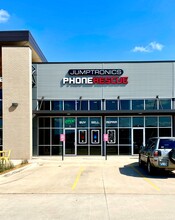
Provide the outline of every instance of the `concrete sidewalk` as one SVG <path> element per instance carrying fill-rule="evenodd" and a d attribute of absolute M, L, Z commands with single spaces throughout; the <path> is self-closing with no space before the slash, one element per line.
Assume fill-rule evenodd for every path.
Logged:
<path fill-rule="evenodd" d="M 41 163 L 55 163 L 70 164 L 72 163 L 76 165 L 77 164 L 85 163 L 86 164 L 114 164 L 119 162 L 120 163 L 126 164 L 135 161 L 133 162 L 138 162 L 138 155 L 130 156 L 126 155 L 128 156 L 106 156 L 108 157 L 102 156 L 64 156 L 62 159 L 62 156 L 48 156 L 33 157 L 32 160 L 29 161 L 32 163 L 36 163 L 34 162 Z"/>

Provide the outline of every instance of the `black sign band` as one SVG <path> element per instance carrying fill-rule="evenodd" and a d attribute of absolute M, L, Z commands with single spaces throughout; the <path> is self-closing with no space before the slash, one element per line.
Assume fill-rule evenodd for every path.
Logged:
<path fill-rule="evenodd" d="M 70 69 L 68 72 L 69 75 L 74 76 L 89 76 L 96 75 L 103 76 L 107 75 L 120 76 L 122 75 L 124 71 L 121 69 Z"/>

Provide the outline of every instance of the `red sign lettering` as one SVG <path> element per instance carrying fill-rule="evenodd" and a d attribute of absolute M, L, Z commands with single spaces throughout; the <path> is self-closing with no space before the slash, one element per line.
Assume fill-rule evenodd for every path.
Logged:
<path fill-rule="evenodd" d="M 128 77 L 93 77 L 93 84 L 128 84 Z"/>

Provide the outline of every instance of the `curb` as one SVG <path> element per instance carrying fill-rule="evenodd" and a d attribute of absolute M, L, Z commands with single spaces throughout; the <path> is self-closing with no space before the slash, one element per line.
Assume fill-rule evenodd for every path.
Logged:
<path fill-rule="evenodd" d="M 30 169 L 38 164 L 32 163 L 30 164 L 29 162 L 29 164 L 24 166 L 20 168 L 15 169 L 15 170 L 10 171 L 3 174 L 0 174 L 0 178 L 3 177 L 8 177 L 17 173 L 21 172 L 25 170 Z"/>

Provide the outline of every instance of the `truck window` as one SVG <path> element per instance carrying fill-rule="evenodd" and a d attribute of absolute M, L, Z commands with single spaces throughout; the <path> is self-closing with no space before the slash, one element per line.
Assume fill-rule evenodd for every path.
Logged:
<path fill-rule="evenodd" d="M 175 140 L 167 139 L 161 139 L 159 143 L 159 149 L 175 149 Z"/>

